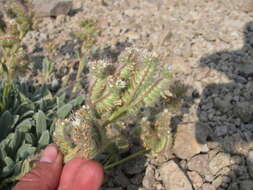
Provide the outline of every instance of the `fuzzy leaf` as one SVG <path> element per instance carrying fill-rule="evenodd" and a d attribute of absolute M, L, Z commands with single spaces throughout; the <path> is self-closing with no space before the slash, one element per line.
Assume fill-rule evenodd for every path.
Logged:
<path fill-rule="evenodd" d="M 19 149 L 17 152 L 17 155 L 20 160 L 24 160 L 25 159 L 29 156 L 33 154 L 34 154 L 34 153 L 36 149 L 37 148 L 33 147 L 29 144 L 23 144 Z"/>
<path fill-rule="evenodd" d="M 50 140 L 50 138 L 49 131 L 44 131 L 41 136 L 38 142 L 39 146 L 39 148 L 43 148 L 47 145 L 49 144 Z"/>
<path fill-rule="evenodd" d="M 105 79 L 101 79 L 97 78 L 94 82 L 94 83 L 90 89 L 89 91 L 90 91 L 89 97 L 92 103 L 93 103 L 102 96 L 106 87 L 106 81 Z"/>
<path fill-rule="evenodd" d="M 36 143 L 36 139 L 34 135 L 31 133 L 26 133 L 25 136 L 25 142 L 28 144 L 34 145 Z"/>
<path fill-rule="evenodd" d="M 12 168 L 15 164 L 15 163 L 11 158 L 7 156 L 7 157 L 4 158 L 4 161 L 7 167 Z"/>
<path fill-rule="evenodd" d="M 56 96 L 57 105 L 57 109 L 58 109 L 64 105 L 65 104 L 64 101 L 66 97 L 66 93 L 63 93 L 61 96 L 57 97 Z"/>
<path fill-rule="evenodd" d="M 163 87 L 163 81 L 157 81 L 157 83 L 155 83 L 145 91 L 144 90 L 143 96 L 143 100 L 144 102 L 147 106 L 151 104 L 156 101 L 159 97 Z"/>
<path fill-rule="evenodd" d="M 12 154 L 15 154 L 21 144 L 23 140 L 23 135 L 24 137 L 23 133 L 21 133 L 18 131 L 16 131 L 12 137 L 10 142 L 9 145 L 10 150 L 11 148 Z M 15 156 L 14 157 L 15 159 Z"/>
<path fill-rule="evenodd" d="M 97 111 L 101 113 L 106 111 L 108 112 L 112 111 L 112 109 L 116 106 L 118 101 L 120 101 L 120 98 L 118 93 L 112 93 L 110 94 L 102 100 L 97 103 L 96 106 Z"/>
<path fill-rule="evenodd" d="M 70 105 L 71 103 L 73 107 L 79 106 L 84 102 L 85 98 L 85 97 L 83 94 L 82 96 L 78 96 L 78 97 L 71 101 L 70 100 Z"/>
<path fill-rule="evenodd" d="M 1 158 L 3 158 L 7 156 L 7 154 L 5 150 L 5 146 L 3 142 L 1 142 L 0 145 L 0 159 Z M 0 160 L 1 163 L 1 159 Z"/>
<path fill-rule="evenodd" d="M 24 120 L 16 126 L 17 130 L 21 132 L 28 132 L 31 128 L 32 126 L 31 119 L 29 118 Z"/>
<path fill-rule="evenodd" d="M 9 111 L 5 111 L 0 117 L 0 132 L 1 130 L 0 137 L 0 141 L 6 137 L 12 130 L 12 128 L 11 128 L 14 121 L 14 118 Z"/>
<path fill-rule="evenodd" d="M 32 110 L 28 110 L 30 111 L 27 111 L 21 115 L 20 120 L 24 120 L 25 118 L 30 117 L 34 115 L 34 111 Z"/>
<path fill-rule="evenodd" d="M 35 114 L 34 118 L 35 116 L 36 127 L 36 131 L 37 137 L 40 137 L 42 135 L 43 131 L 45 131 L 47 128 L 47 123 L 46 119 L 47 119 L 46 115 L 40 110 Z"/>
<path fill-rule="evenodd" d="M 66 104 L 57 110 L 57 115 L 59 118 L 63 119 L 69 114 L 73 107 L 69 102 L 68 104 Z"/>
<path fill-rule="evenodd" d="M 125 103 L 127 103 L 127 104 L 131 102 L 137 98 L 140 92 L 142 92 L 143 89 L 147 88 L 148 84 L 153 81 L 151 79 L 154 73 L 153 73 L 155 69 L 155 66 L 151 64 L 149 64 L 141 70 L 135 71 L 135 73 L 133 77 L 130 81 L 130 85 L 125 95 L 122 97 Z"/>

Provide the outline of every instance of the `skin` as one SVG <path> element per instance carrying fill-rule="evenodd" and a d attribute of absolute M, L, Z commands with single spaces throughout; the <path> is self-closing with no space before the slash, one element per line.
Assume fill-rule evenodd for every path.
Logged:
<path fill-rule="evenodd" d="M 73 159 L 67 163 L 63 166 L 63 158 L 61 153 L 60 153 L 55 145 L 49 145 L 42 153 L 40 161 L 37 163 L 36 167 L 32 169 L 32 171 L 25 175 L 20 181 L 12 190 L 99 190 L 104 178 L 103 170 L 102 166 L 98 163 L 94 161 L 84 159 L 77 157 Z"/>

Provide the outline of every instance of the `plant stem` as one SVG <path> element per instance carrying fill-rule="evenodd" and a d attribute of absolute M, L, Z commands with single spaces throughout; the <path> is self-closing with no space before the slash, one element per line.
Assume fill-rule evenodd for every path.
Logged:
<path fill-rule="evenodd" d="M 110 164 L 106 166 L 104 166 L 104 169 L 107 170 L 112 168 L 125 162 L 138 156 L 142 155 L 150 150 L 143 149 L 139 151 L 121 160 L 114 163 Z"/>

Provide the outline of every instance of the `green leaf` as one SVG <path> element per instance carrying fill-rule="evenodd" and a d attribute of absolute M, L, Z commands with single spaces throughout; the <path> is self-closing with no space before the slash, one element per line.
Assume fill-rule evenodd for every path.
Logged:
<path fill-rule="evenodd" d="M 63 119 L 69 114 L 73 107 L 69 102 L 68 104 L 66 104 L 57 110 L 57 115 L 59 118 Z"/>
<path fill-rule="evenodd" d="M 12 168 L 15 164 L 15 163 L 11 158 L 7 156 L 7 157 L 4 158 L 4 161 L 7 167 L 8 166 L 10 168 Z"/>
<path fill-rule="evenodd" d="M 1 142 L 0 147 L 0 158 L 2 158 L 6 157 L 7 155 L 6 151 L 5 150 L 5 146 L 3 142 Z M 0 160 L 1 163 L 1 159 Z"/>
<path fill-rule="evenodd" d="M 28 132 L 31 128 L 32 127 L 31 118 L 29 118 L 22 121 L 22 122 L 18 124 L 16 128 L 17 128 L 18 131 L 23 132 Z"/>
<path fill-rule="evenodd" d="M 47 130 L 47 120 L 46 122 L 47 118 L 46 115 L 40 110 L 35 114 L 36 128 L 37 137 L 40 137 L 45 130 Z"/>
<path fill-rule="evenodd" d="M 14 118 L 9 111 L 5 111 L 0 117 L 0 129 L 1 133 L 0 134 L 0 141 L 4 139 L 12 130 L 12 128 L 11 128 L 14 121 Z"/>
<path fill-rule="evenodd" d="M 25 136 L 25 142 L 28 144 L 34 145 L 36 143 L 36 139 L 34 135 L 31 133 L 26 133 Z"/>
<path fill-rule="evenodd" d="M 50 140 L 50 138 L 49 131 L 44 131 L 41 136 L 38 142 L 39 146 L 39 148 L 43 148 L 47 145 L 49 144 Z"/>
<path fill-rule="evenodd" d="M 12 154 L 16 154 L 16 152 L 20 146 L 23 140 L 24 135 L 22 135 L 24 134 L 18 131 L 16 131 L 12 137 L 10 142 L 9 145 L 10 150 L 11 148 Z M 14 157 L 15 159 L 15 156 Z"/>
<path fill-rule="evenodd" d="M 57 109 L 58 109 L 64 105 L 66 103 L 64 101 L 66 97 L 66 93 L 63 93 L 62 95 L 56 98 L 57 104 Z"/>
<path fill-rule="evenodd" d="M 30 117 L 34 115 L 34 111 L 33 110 L 29 110 L 27 111 L 21 115 L 20 120 L 24 120 L 25 118 Z"/>
<path fill-rule="evenodd" d="M 9 166 L 5 166 L 1 172 L 0 176 L 2 177 L 6 177 L 12 173 L 13 172 L 13 168 L 7 167 Z"/>
<path fill-rule="evenodd" d="M 2 64 L 2 68 L 5 73 L 8 74 L 9 74 L 8 68 L 6 64 L 4 63 L 0 63 Z"/>
<path fill-rule="evenodd" d="M 36 149 L 35 147 L 31 147 L 33 146 L 29 144 L 23 144 L 19 149 L 17 152 L 17 156 L 19 160 L 23 160 L 27 158 L 29 156 L 33 154 L 34 154 L 34 153 Z"/>
<path fill-rule="evenodd" d="M 85 97 L 86 96 L 83 95 L 79 96 L 73 100 L 68 103 L 72 104 L 73 108 L 74 107 L 82 105 L 83 101 L 84 103 Z"/>
<path fill-rule="evenodd" d="M 52 72 L 54 67 L 54 63 L 47 58 L 46 57 L 43 61 L 42 66 L 42 72 L 44 76 L 45 81 L 46 81 L 48 80 L 50 75 Z"/>

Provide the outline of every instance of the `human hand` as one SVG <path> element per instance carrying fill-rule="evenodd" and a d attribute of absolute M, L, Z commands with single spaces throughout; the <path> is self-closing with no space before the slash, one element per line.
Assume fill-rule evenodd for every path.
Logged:
<path fill-rule="evenodd" d="M 62 154 L 58 151 L 57 147 L 53 145 L 49 145 L 42 153 L 40 161 L 37 164 L 31 171 L 21 178 L 20 182 L 12 190 L 57 190 L 98 190 L 102 183 L 103 179 L 103 170 L 102 166 L 98 163 L 94 161 L 86 160 L 78 157 L 73 159 L 63 166 L 62 164 L 63 160 Z"/>

